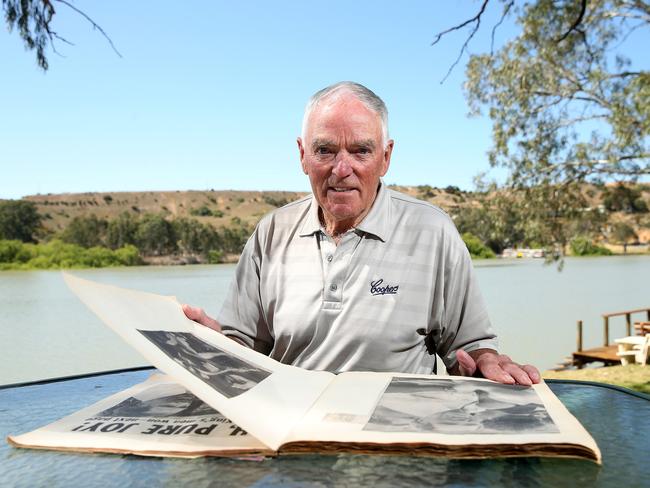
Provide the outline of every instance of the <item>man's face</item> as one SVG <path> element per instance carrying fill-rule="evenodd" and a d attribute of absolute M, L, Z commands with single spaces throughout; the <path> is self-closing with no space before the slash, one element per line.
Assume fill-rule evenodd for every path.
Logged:
<path fill-rule="evenodd" d="M 302 168 L 309 177 L 314 195 L 323 213 L 327 230 L 344 231 L 358 224 L 370 210 L 376 196 L 379 180 L 388 170 L 393 144 L 392 139 L 384 145 L 380 117 L 351 94 L 344 94 L 331 101 L 326 99 L 313 109 L 308 119 L 303 140 L 298 137 L 298 143 Z"/>

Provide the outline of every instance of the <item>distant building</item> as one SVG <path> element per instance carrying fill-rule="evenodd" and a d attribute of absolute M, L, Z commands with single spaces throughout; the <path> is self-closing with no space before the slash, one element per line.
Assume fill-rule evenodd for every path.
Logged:
<path fill-rule="evenodd" d="M 505 258 L 545 258 L 545 251 L 542 249 L 520 248 L 508 248 L 504 249 L 500 257 Z"/>

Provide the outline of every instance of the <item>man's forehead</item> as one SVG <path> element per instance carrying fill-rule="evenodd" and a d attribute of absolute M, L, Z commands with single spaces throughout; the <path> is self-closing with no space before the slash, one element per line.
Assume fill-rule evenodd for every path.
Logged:
<path fill-rule="evenodd" d="M 311 143 L 311 147 L 315 148 L 319 146 L 338 146 L 342 142 L 340 138 L 322 137 L 313 137 Z M 371 138 L 362 138 L 358 138 L 346 139 L 346 144 L 350 145 L 363 147 L 367 147 L 371 149 L 376 147 L 377 144 L 375 140 Z"/>

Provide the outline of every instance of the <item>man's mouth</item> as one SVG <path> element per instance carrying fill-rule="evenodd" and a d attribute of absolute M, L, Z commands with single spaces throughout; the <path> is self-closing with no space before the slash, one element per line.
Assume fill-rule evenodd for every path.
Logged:
<path fill-rule="evenodd" d="M 329 190 L 336 192 L 350 192 L 354 190 L 355 190 L 355 188 L 341 187 L 330 187 Z"/>

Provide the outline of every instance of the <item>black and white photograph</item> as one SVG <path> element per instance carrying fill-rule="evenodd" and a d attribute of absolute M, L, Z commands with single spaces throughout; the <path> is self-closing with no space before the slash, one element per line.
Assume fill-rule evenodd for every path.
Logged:
<path fill-rule="evenodd" d="M 191 333 L 167 331 L 138 330 L 144 336 L 158 347 L 168 356 L 194 375 L 209 385 L 218 392 L 228 398 L 232 398 L 244 393 L 272 374 L 270 371 L 258 367 L 199 339 Z"/>
<path fill-rule="evenodd" d="M 121 417 L 154 418 L 180 417 L 215 416 L 221 414 L 179 385 L 166 385 L 154 386 L 126 399 L 115 405 L 98 413 L 98 417 Z"/>
<path fill-rule="evenodd" d="M 558 433 L 558 429 L 547 412 L 545 406 L 533 388 L 507 385 L 470 380 L 458 381 L 442 379 L 393 378 L 379 400 L 364 430 L 368 431 L 426 433 L 459 435 L 490 434 L 512 435 L 517 434 L 528 435 L 538 433 Z"/>

